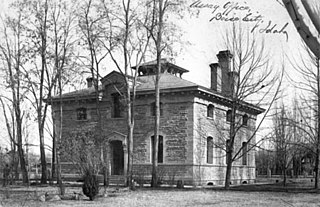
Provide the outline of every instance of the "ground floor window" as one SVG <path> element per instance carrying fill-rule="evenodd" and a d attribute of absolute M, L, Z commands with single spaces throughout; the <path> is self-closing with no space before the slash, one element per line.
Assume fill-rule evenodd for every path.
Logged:
<path fill-rule="evenodd" d="M 248 152 L 247 146 L 247 142 L 243 142 L 242 145 L 242 165 L 247 165 L 247 150 Z"/>
<path fill-rule="evenodd" d="M 208 137 L 207 140 L 207 163 L 209 164 L 213 164 L 213 139 L 212 137 Z"/>
<path fill-rule="evenodd" d="M 163 136 L 159 135 L 158 144 L 158 163 L 163 163 Z M 155 146 L 154 140 L 155 142 L 154 136 L 151 136 L 151 163 L 153 159 L 154 149 L 154 144 Z"/>

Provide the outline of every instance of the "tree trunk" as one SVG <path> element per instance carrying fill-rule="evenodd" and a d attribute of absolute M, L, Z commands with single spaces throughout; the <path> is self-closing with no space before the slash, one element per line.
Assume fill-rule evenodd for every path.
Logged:
<path fill-rule="evenodd" d="M 62 174 L 61 165 L 60 153 L 61 146 L 60 148 L 62 138 L 63 126 L 63 114 L 62 89 L 62 72 L 63 71 L 59 70 L 59 78 L 58 82 L 59 92 L 59 130 L 59 136 L 56 137 L 56 156 L 57 170 L 56 175 L 57 173 L 57 183 L 59 187 L 60 191 L 60 195 L 64 195 L 65 193 L 65 189 L 63 185 L 61 174 Z"/>
<path fill-rule="evenodd" d="M 41 130 L 41 127 L 39 132 L 40 138 L 40 151 L 41 167 L 42 172 L 41 177 L 41 184 L 46 184 L 47 182 L 47 166 L 45 153 L 44 138 L 43 130 Z"/>
<path fill-rule="evenodd" d="M 157 187 L 158 185 L 158 140 L 159 136 L 160 120 L 160 89 L 159 85 L 160 79 L 161 67 L 162 39 L 163 19 L 164 11 L 163 4 L 163 0 L 159 0 L 158 5 L 158 28 L 156 40 L 157 60 L 157 67 L 156 71 L 155 88 L 155 124 L 154 129 L 153 156 L 152 165 L 153 163 L 152 170 L 152 175 L 151 186 L 153 187 Z"/>
<path fill-rule="evenodd" d="M 229 189 L 230 187 L 231 179 L 232 163 L 232 151 L 230 150 L 226 153 L 227 158 L 226 162 L 227 162 L 226 172 L 225 183 L 225 189 Z"/>
<path fill-rule="evenodd" d="M 152 159 L 152 174 L 151 187 L 157 187 L 158 185 L 158 172 L 157 174 L 158 166 L 158 139 L 159 135 L 160 119 L 160 107 L 159 109 L 160 103 L 160 99 L 159 80 L 159 68 L 161 68 L 160 64 L 160 60 L 158 64 L 158 69 L 156 77 L 155 92 L 155 112 L 156 110 L 155 117 L 154 136 L 152 144 L 153 145 L 153 149 L 152 154 L 153 152 Z"/>
<path fill-rule="evenodd" d="M 316 148 L 316 152 L 315 169 L 315 184 L 314 188 L 317 189 L 318 189 L 319 173 L 319 167 L 320 145 L 320 79 L 319 81 L 320 75 L 320 69 L 319 58 L 316 59 L 317 73 L 317 130 Z"/>
<path fill-rule="evenodd" d="M 129 124 L 128 127 L 129 134 L 128 135 L 128 155 L 127 172 L 127 183 L 129 187 L 132 187 L 132 181 L 133 177 L 132 173 L 133 155 L 132 157 L 133 149 L 133 130 L 134 128 L 132 124 Z"/>
<path fill-rule="evenodd" d="M 229 189 L 230 187 L 231 179 L 231 175 L 233 159 L 233 155 L 234 143 L 236 134 L 235 130 L 236 118 L 236 111 L 237 109 L 236 104 L 237 106 L 236 100 L 233 100 L 232 102 L 231 119 L 230 123 L 229 140 L 226 144 L 226 161 L 227 163 L 225 183 L 225 189 Z M 232 94 L 232 98 L 235 99 L 234 95 L 234 91 L 232 88 Z M 233 89 L 234 88 L 233 84 L 232 83 L 232 87 Z"/>
<path fill-rule="evenodd" d="M 133 153 L 133 141 L 134 121 L 134 113 L 133 108 L 134 108 L 133 104 L 134 102 L 135 101 L 131 100 L 131 92 L 128 78 L 126 76 L 126 81 L 127 85 L 126 86 L 127 106 L 127 121 L 128 131 L 127 148 L 128 152 L 127 167 L 127 184 L 129 187 L 133 187 L 132 184 L 132 175 Z M 128 68 L 125 69 L 128 70 Z M 133 96 L 132 100 L 134 98 Z M 127 70 L 126 73 L 127 75 Z"/>
<path fill-rule="evenodd" d="M 51 173 L 51 182 L 55 180 L 56 180 L 56 155 L 57 157 L 56 152 L 56 131 L 55 126 L 53 126 L 53 130 L 52 145 L 52 156 Z M 56 121 L 52 112 L 52 123 L 56 123 Z"/>
<path fill-rule="evenodd" d="M 17 124 L 17 131 L 18 147 L 18 151 L 20 162 L 20 166 L 22 174 L 23 182 L 24 183 L 26 184 L 29 183 L 28 174 L 26 167 L 25 157 L 23 148 L 22 143 L 22 135 L 21 128 L 21 124 L 20 120 Z"/>
<path fill-rule="evenodd" d="M 283 174 L 283 186 L 286 186 L 287 182 L 287 169 L 288 168 L 284 167 Z"/>
<path fill-rule="evenodd" d="M 315 178 L 315 183 L 314 188 L 317 189 L 318 189 L 319 185 L 318 183 L 319 181 L 319 151 L 320 153 L 319 147 L 319 143 L 318 141 L 316 152 L 315 167 L 314 166 Z"/>

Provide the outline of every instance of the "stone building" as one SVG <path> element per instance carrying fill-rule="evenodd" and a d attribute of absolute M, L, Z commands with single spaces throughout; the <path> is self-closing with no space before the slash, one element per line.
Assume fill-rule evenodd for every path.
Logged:
<path fill-rule="evenodd" d="M 162 59 L 162 71 L 160 81 L 161 92 L 160 99 L 161 110 L 158 162 L 159 168 L 159 177 L 163 182 L 181 180 L 190 184 L 222 184 L 225 178 L 226 158 L 223 148 L 227 142 L 227 133 L 229 124 L 231 101 L 230 97 L 231 81 L 236 81 L 236 75 L 230 69 L 232 56 L 229 51 L 220 51 L 218 55 L 219 62 L 210 65 L 211 73 L 211 88 L 204 87 L 186 80 L 182 79 L 182 75 L 189 71 Z M 127 144 L 126 137 L 127 132 L 125 108 L 119 94 L 123 89 L 124 78 L 120 73 L 113 71 L 100 80 L 99 93 L 102 133 L 101 141 L 106 145 L 102 145 L 107 154 L 107 160 L 108 174 L 112 177 L 126 175 L 127 163 Z M 139 67 L 138 85 L 136 94 L 134 139 L 133 174 L 136 179 L 150 180 L 152 165 L 152 142 L 154 130 L 154 98 L 155 62 L 148 62 Z M 67 139 L 68 132 L 78 130 L 94 130 L 98 124 L 98 120 L 95 100 L 96 96 L 91 77 L 88 81 L 88 88 L 64 94 L 61 100 L 57 97 L 52 99 L 53 114 L 56 126 L 60 126 L 60 110 L 59 103 L 62 103 L 63 118 L 62 129 L 62 139 Z M 237 115 L 243 126 L 240 135 L 236 141 L 236 147 L 248 146 L 247 139 L 255 131 L 256 116 L 265 110 L 247 103 L 242 103 Z M 232 183 L 249 183 L 255 181 L 255 162 L 254 151 L 244 151 L 242 157 L 233 163 Z"/>

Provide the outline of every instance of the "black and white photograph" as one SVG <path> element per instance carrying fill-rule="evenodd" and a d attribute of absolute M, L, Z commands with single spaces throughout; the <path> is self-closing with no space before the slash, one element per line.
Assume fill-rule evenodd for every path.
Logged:
<path fill-rule="evenodd" d="M 320 33 L 320 1 L 316 0 L 0 0 L 0 207 L 129 206 L 157 206 L 161 207 L 192 206 L 243 207 L 320 206 Z"/>

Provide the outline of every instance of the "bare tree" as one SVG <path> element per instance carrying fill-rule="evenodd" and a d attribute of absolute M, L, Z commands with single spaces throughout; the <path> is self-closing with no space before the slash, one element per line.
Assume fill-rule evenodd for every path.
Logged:
<path fill-rule="evenodd" d="M 227 135 L 219 137 L 225 140 L 224 146 L 219 146 L 226 150 L 226 161 L 227 165 L 225 183 L 225 188 L 228 189 L 230 185 L 231 177 L 232 163 L 243 155 L 243 150 L 249 151 L 255 147 L 255 136 L 257 131 L 260 127 L 262 122 L 267 115 L 280 90 L 283 73 L 272 73 L 272 69 L 269 64 L 269 59 L 265 50 L 264 41 L 259 41 L 255 35 L 256 34 L 249 33 L 249 29 L 245 29 L 240 25 L 238 26 L 233 24 L 232 29 L 228 31 L 225 37 L 226 48 L 231 52 L 226 55 L 231 59 L 229 63 L 230 70 L 229 79 L 226 80 L 230 86 L 230 88 L 225 90 L 224 92 L 231 100 L 229 119 L 230 124 Z M 254 106 L 266 106 L 267 108 L 261 120 L 257 125 L 257 127 L 247 138 L 246 143 L 248 144 L 237 149 L 235 147 L 235 141 L 238 136 L 241 136 L 241 132 L 243 127 L 243 120 L 238 118 L 238 112 L 241 112 L 243 106 L 248 103 Z M 281 67 L 278 71 L 283 69 Z"/>
<path fill-rule="evenodd" d="M 296 146 L 294 145 L 295 139 L 294 125 L 292 125 L 291 121 L 293 117 L 291 113 L 287 110 L 283 103 L 279 108 L 280 109 L 276 108 L 275 113 L 273 119 L 273 129 L 274 133 L 270 141 L 273 143 L 276 156 L 276 165 L 279 166 L 283 176 L 283 185 L 286 186 L 287 179 L 288 169 L 291 165 L 296 151 Z"/>
<path fill-rule="evenodd" d="M 49 81 L 47 86 L 46 84 L 47 72 L 47 54 L 48 30 L 49 26 L 48 19 L 48 10 L 49 8 L 48 1 L 42 2 L 34 0 L 30 4 L 23 2 L 17 5 L 24 13 L 24 17 L 26 20 L 25 31 L 29 31 L 29 37 L 30 45 L 28 45 L 29 51 L 29 58 L 34 60 L 30 63 L 32 63 L 35 69 L 29 70 L 25 69 L 24 75 L 28 83 L 28 88 L 30 91 L 31 96 L 27 97 L 31 102 L 36 112 L 36 117 L 38 128 L 40 148 L 41 162 L 41 183 L 47 183 L 47 166 L 45 152 L 44 134 L 44 130 L 45 122 L 47 114 L 48 106 L 44 101 L 46 95 L 46 88 L 48 85 L 48 92 L 50 97 L 52 85 Z M 28 7 L 31 10 L 27 10 Z"/>
<path fill-rule="evenodd" d="M 153 145 L 152 166 L 152 174 L 151 187 L 158 187 L 158 177 L 157 173 L 158 167 L 158 152 L 160 121 L 160 89 L 159 85 L 161 76 L 162 66 L 162 60 L 163 54 L 172 54 L 174 49 L 172 47 L 173 44 L 168 44 L 169 42 L 172 43 L 173 39 L 177 36 L 177 31 L 172 25 L 169 21 L 169 17 L 172 17 L 180 12 L 183 5 L 185 5 L 185 1 L 157 0 L 151 0 L 146 2 L 146 6 L 153 10 L 151 11 L 149 21 L 146 22 L 145 27 L 150 34 L 153 42 L 153 47 L 156 58 L 155 83 L 155 110 L 154 133 Z"/>
<path fill-rule="evenodd" d="M 7 97 L 0 97 L 0 100 L 2 108 L 3 115 L 6 127 L 7 133 L 9 137 L 10 149 L 10 156 L 11 160 L 10 162 L 10 166 L 14 172 L 15 176 L 15 179 L 19 179 L 19 169 L 18 171 L 19 163 L 19 155 L 17 149 L 18 144 L 17 142 L 16 129 L 16 125 L 14 108 L 12 100 Z"/>
<path fill-rule="evenodd" d="M 81 36 L 80 41 L 84 49 L 85 53 L 80 55 L 79 59 L 80 63 L 79 65 L 90 70 L 88 72 L 92 79 L 95 92 L 96 109 L 98 117 L 98 131 L 100 135 L 99 138 L 102 144 L 103 142 L 102 137 L 101 114 L 101 110 L 99 82 L 98 81 L 101 77 L 100 73 L 101 71 L 101 62 L 105 59 L 109 52 L 103 47 L 102 40 L 104 36 L 104 32 L 107 30 L 108 32 L 107 21 L 107 17 L 103 10 L 103 5 L 100 0 L 82 0 L 79 9 L 77 13 L 78 17 L 78 27 L 80 31 Z M 107 177 L 107 173 L 106 169 L 105 162 L 102 162 L 104 166 L 104 185 L 107 186 L 108 184 Z M 101 152 L 103 155 L 103 148 L 101 145 Z"/>
<path fill-rule="evenodd" d="M 67 1 L 60 1 L 62 2 L 52 4 L 52 9 L 50 13 L 50 17 L 52 18 L 53 26 L 53 32 L 51 40 L 54 46 L 50 52 L 52 53 L 52 66 L 56 72 L 53 81 L 53 95 L 59 95 L 59 102 L 60 118 L 59 122 L 60 124 L 58 137 L 57 134 L 58 128 L 57 130 L 53 124 L 52 135 L 53 140 L 52 145 L 52 179 L 56 178 L 59 185 L 60 190 L 60 194 L 64 195 L 64 188 L 62 182 L 61 173 L 60 156 L 60 152 L 62 136 L 62 123 L 63 113 L 62 106 L 63 108 L 62 99 L 63 87 L 68 83 L 72 81 L 71 77 L 76 75 L 78 72 L 75 66 L 77 55 L 74 51 L 77 40 L 74 33 L 75 19 L 73 4 L 67 7 Z M 51 101 L 51 105 L 53 105 L 51 97 L 48 97 L 48 101 Z M 52 122 L 55 123 L 54 116 Z"/>
<path fill-rule="evenodd" d="M 149 32 L 144 27 L 149 17 L 149 11 L 143 11 L 146 10 L 143 6 L 138 6 L 129 0 L 125 1 L 123 0 L 119 5 L 115 4 L 111 5 L 104 2 L 104 10 L 108 17 L 108 22 L 110 30 L 106 32 L 105 39 L 103 43 L 105 48 L 107 49 L 114 64 L 123 77 L 125 86 L 124 87 L 125 92 L 121 93 L 121 89 L 117 88 L 117 91 L 124 97 L 127 115 L 126 118 L 128 130 L 127 142 L 128 154 L 127 179 L 127 184 L 132 187 L 132 175 L 133 153 L 133 136 L 135 120 L 134 119 L 134 112 L 136 93 L 137 81 L 138 73 L 140 66 L 145 59 L 146 54 L 148 50 L 151 36 Z M 122 58 L 118 59 L 117 55 L 121 54 Z M 115 7 L 111 12 L 110 9 L 111 6 Z"/>
<path fill-rule="evenodd" d="M 318 130 L 320 126 L 320 122 L 319 120 L 320 114 L 319 110 L 320 106 L 320 65 L 319 58 L 317 58 L 307 46 L 304 46 L 306 54 L 300 54 L 300 58 L 298 59 L 302 61 L 298 64 L 296 59 L 291 59 L 291 64 L 294 68 L 300 75 L 298 81 L 294 78 L 289 76 L 290 79 L 296 88 L 302 91 L 301 95 L 299 97 L 301 104 L 297 109 L 300 115 L 301 121 L 296 122 L 296 127 L 301 131 L 303 131 L 305 140 L 300 144 L 306 147 L 313 152 L 315 159 L 315 164 L 314 168 L 315 176 L 315 189 L 318 189 L 319 185 L 319 176 L 320 136 L 320 131 Z M 310 146 L 315 147 L 311 150 Z"/>
<path fill-rule="evenodd" d="M 6 87 L 10 90 L 9 95 L 9 108 L 11 112 L 11 120 L 12 126 L 7 125 L 10 123 L 9 118 L 6 118 L 7 127 L 9 135 L 15 149 L 15 145 L 18 151 L 21 171 L 22 171 L 23 183 L 28 183 L 28 176 L 26 167 L 25 154 L 23 147 L 23 125 L 24 113 L 22 108 L 24 100 L 26 97 L 26 90 L 24 90 L 25 86 L 21 81 L 23 76 L 22 69 L 26 62 L 25 60 L 27 51 L 26 51 L 24 39 L 23 34 L 23 27 L 24 22 L 22 9 L 15 9 L 17 15 L 15 18 L 7 16 L 2 22 L 3 23 L 2 32 L 2 43 L 0 47 L 0 55 L 5 74 L 7 78 L 6 81 L 7 85 Z M 2 106 L 5 107 L 3 101 L 1 97 Z"/>
<path fill-rule="evenodd" d="M 49 0 L 44 1 L 32 0 L 33 1 L 16 4 L 17 7 L 23 10 L 26 22 L 24 30 L 28 41 L 27 47 L 29 52 L 28 60 L 29 66 L 24 68 L 24 78 L 31 96 L 27 97 L 35 110 L 39 136 L 41 161 L 41 169 L 42 173 L 41 178 L 41 183 L 47 183 L 47 168 L 45 146 L 45 127 L 48 111 L 49 101 L 44 101 L 51 98 L 54 93 L 60 73 L 59 71 L 65 68 L 65 66 L 71 62 L 72 49 L 72 41 L 70 38 L 71 17 L 67 15 L 67 11 L 66 2 L 60 1 L 59 3 Z M 54 145 L 54 157 L 56 147 Z"/>

